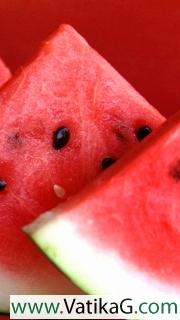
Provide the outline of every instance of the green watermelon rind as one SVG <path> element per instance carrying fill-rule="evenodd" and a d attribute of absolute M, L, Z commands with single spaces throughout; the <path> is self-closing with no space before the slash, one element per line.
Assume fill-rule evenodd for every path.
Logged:
<path fill-rule="evenodd" d="M 100 294 L 126 295 L 137 296 L 137 288 L 139 288 L 139 292 L 147 292 L 152 296 L 158 296 L 165 300 L 167 292 L 171 292 L 171 288 L 168 286 L 164 286 L 154 278 L 150 278 L 135 268 L 133 265 L 127 264 L 112 252 L 95 252 L 95 247 L 91 245 L 91 240 L 89 243 L 79 235 L 78 228 L 77 226 L 77 230 L 74 221 L 71 223 L 68 218 L 68 214 L 63 216 L 63 212 L 59 215 L 52 212 L 47 212 L 30 225 L 23 228 L 23 229 L 32 239 L 51 261 L 72 281 L 87 294 L 93 294 L 102 295 Z M 110 270 L 113 270 L 113 282 L 112 279 L 112 272 L 109 283 L 106 275 L 109 274 Z M 117 273 L 121 281 L 117 282 Z"/>

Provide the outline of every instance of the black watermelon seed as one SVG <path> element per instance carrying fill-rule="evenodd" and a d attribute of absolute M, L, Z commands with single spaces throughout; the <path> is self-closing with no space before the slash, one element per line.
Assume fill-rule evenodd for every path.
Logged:
<path fill-rule="evenodd" d="M 61 127 L 57 129 L 53 134 L 53 145 L 54 149 L 58 150 L 65 146 L 68 142 L 70 137 L 70 130 L 68 128 L 64 127 Z"/>
<path fill-rule="evenodd" d="M 3 191 L 6 187 L 6 182 L 2 180 L 0 180 L 0 191 Z"/>
<path fill-rule="evenodd" d="M 116 160 L 112 158 L 108 157 L 106 159 L 105 157 L 102 161 L 102 169 L 104 170 L 116 162 Z"/>
<path fill-rule="evenodd" d="M 136 133 L 137 138 L 140 142 L 142 140 L 153 131 L 152 130 L 151 128 L 147 126 L 142 126 L 144 127 L 139 128 L 137 132 Z"/>

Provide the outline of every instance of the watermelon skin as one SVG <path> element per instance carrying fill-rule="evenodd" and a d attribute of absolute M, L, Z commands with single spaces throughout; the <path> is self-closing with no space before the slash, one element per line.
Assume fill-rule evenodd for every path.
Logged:
<path fill-rule="evenodd" d="M 131 152 L 111 168 L 103 175 L 70 201 L 43 215 L 31 225 L 25 229 L 46 255 L 78 285 L 85 291 L 91 294 L 108 293 L 135 296 L 137 292 L 141 295 L 146 293 L 152 296 L 162 297 L 166 293 L 180 295 L 180 234 L 179 230 L 180 222 L 179 216 L 180 208 L 180 151 L 179 147 L 180 139 L 180 112 L 177 115 L 163 125 L 155 135 L 149 138 L 132 152 Z"/>
<path fill-rule="evenodd" d="M 46 260 L 26 236 L 21 231 L 21 227 L 28 223 L 40 213 L 51 208 L 72 195 L 93 179 L 102 171 L 101 162 L 106 157 L 119 158 L 131 147 L 139 143 L 134 132 L 143 125 L 149 125 L 154 131 L 165 119 L 142 98 L 107 62 L 88 46 L 85 40 L 69 26 L 61 26 L 59 30 L 43 44 L 42 48 L 33 60 L 12 79 L 0 94 L 0 101 L 1 109 L 0 118 L 2 126 L 0 130 L 1 146 L 0 169 L 1 177 L 7 184 L 6 189 L 0 193 L 1 202 L 0 211 L 1 222 L 0 237 L 0 308 L 8 311 L 8 295 L 22 293 L 30 294 L 37 293 L 55 294 L 60 293 L 80 293 L 77 289 Z M 53 148 L 53 134 L 61 126 L 69 128 L 70 132 L 70 139 L 67 145 L 59 151 Z M 60 199 L 54 191 L 54 185 L 60 185 L 65 191 L 65 196 Z"/>
<path fill-rule="evenodd" d="M 179 110 L 180 100 L 178 83 L 180 83 L 180 64 L 179 60 L 180 44 L 179 38 L 180 20 L 180 4 L 178 0 L 170 1 L 159 1 L 153 0 L 150 2 L 142 0 L 138 0 L 134 1 L 130 0 L 119 1 L 115 0 L 73 0 L 69 1 L 63 0 L 46 0 L 42 1 L 32 0 L 28 0 L 28 6 L 26 0 L 12 0 L 14 1 L 0 0 L 0 37 L 1 41 L 0 54 L 13 71 L 26 62 L 37 49 L 39 43 L 58 27 L 58 24 L 66 22 L 74 26 L 91 44 L 94 47 L 145 97 L 154 105 L 167 117 L 177 110 Z"/>
<path fill-rule="evenodd" d="M 0 60 L 0 86 L 2 86 L 5 82 L 9 80 L 11 76 L 10 70 L 9 70 L 1 59 Z"/>

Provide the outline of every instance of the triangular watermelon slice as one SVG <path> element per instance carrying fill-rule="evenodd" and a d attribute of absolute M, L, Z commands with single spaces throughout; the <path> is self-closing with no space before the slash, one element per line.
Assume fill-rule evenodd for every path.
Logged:
<path fill-rule="evenodd" d="M 85 190 L 71 200 L 42 216 L 33 224 L 29 226 L 26 230 L 43 251 L 62 270 L 80 287 L 88 293 L 104 293 L 129 295 L 136 297 L 137 293 L 141 295 L 148 294 L 157 297 L 163 296 L 165 292 L 180 295 L 180 169 L 180 112 L 175 117 L 164 124 L 154 136 L 150 137 L 138 148 L 127 155 Z"/>
<path fill-rule="evenodd" d="M 0 309 L 8 310 L 9 294 L 28 293 L 68 293 L 79 292 L 54 268 L 21 231 L 21 227 L 31 221 L 42 212 L 51 208 L 75 193 L 97 176 L 100 172 L 119 158 L 130 148 L 159 126 L 165 119 L 143 99 L 103 58 L 99 56 L 75 30 L 69 26 L 61 26 L 59 30 L 45 42 L 36 57 L 11 80 L 1 93 L 0 98 L 1 111 L 0 116 L 1 123 L 0 134 L 1 143 L 0 148 L 0 219 L 1 223 L 0 236 Z"/>
<path fill-rule="evenodd" d="M 36 49 L 42 39 L 45 39 L 52 31 L 56 29 L 59 23 L 65 21 L 75 26 L 91 43 L 96 48 L 142 93 L 146 97 L 164 114 L 169 116 L 179 109 L 180 99 L 179 95 L 180 69 L 180 61 L 179 57 L 180 47 L 179 35 L 180 25 L 180 3 L 178 0 L 172 1 L 151 1 L 139 0 L 135 1 L 129 0 L 124 1 L 112 0 L 91 1 L 79 0 L 46 0 L 42 1 L 32 0 L 27 1 L 23 0 L 12 0 L 14 1 L 0 0 L 0 36 L 1 42 L 0 51 L 6 59 L 13 70 L 22 65 L 32 54 Z"/>
<path fill-rule="evenodd" d="M 2 86 L 6 81 L 10 79 L 11 75 L 11 72 L 10 71 L 4 63 L 0 57 L 0 86 Z"/>

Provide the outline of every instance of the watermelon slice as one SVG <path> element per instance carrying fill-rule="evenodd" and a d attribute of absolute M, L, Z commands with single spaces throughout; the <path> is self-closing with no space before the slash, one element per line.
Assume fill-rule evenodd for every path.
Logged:
<path fill-rule="evenodd" d="M 2 60 L 0 58 L 0 86 L 2 86 L 6 81 L 10 79 L 11 75 L 10 71 L 6 66 Z"/>
<path fill-rule="evenodd" d="M 168 116 L 179 109 L 180 101 L 179 89 L 180 77 L 180 61 L 179 57 L 180 47 L 179 35 L 180 25 L 180 3 L 178 0 L 172 1 L 159 1 L 153 0 L 149 1 L 139 0 L 134 1 L 130 0 L 121 1 L 113 0 L 93 0 L 89 1 L 85 0 L 46 0 L 42 1 L 32 0 L 28 0 L 28 5 L 26 0 L 12 0 L 14 1 L 0 0 L 0 37 L 1 41 L 0 54 L 5 58 L 12 70 L 16 69 L 24 63 L 35 51 L 41 41 L 57 28 L 59 24 L 65 21 L 74 26 L 84 35 L 92 45 L 129 81 L 154 105 L 163 113 Z"/>
<path fill-rule="evenodd" d="M 79 292 L 67 279 L 56 270 L 21 231 L 21 227 L 28 223 L 40 213 L 51 208 L 75 193 L 121 156 L 129 149 L 162 123 L 165 119 L 143 99 L 106 61 L 90 48 L 86 41 L 69 26 L 61 26 L 59 30 L 44 43 L 40 51 L 34 59 L 11 80 L 1 93 L 0 98 L 1 111 L 0 116 L 1 121 L 0 136 L 1 141 L 0 148 L 0 196 L 1 200 L 0 213 L 0 290 L 0 309 L 8 310 L 9 294 L 24 293 L 28 294 L 43 293 L 71 293 Z"/>
<path fill-rule="evenodd" d="M 115 294 L 120 293 L 135 296 L 137 292 L 143 296 L 145 292 L 159 297 L 166 292 L 180 295 L 180 220 L 179 216 L 180 210 L 180 112 L 175 117 L 161 127 L 157 134 L 153 136 L 127 155 L 85 190 L 70 201 L 45 214 L 32 224 L 26 230 L 47 256 L 60 268 L 80 287 L 85 291 L 92 294 L 106 293 Z"/>

